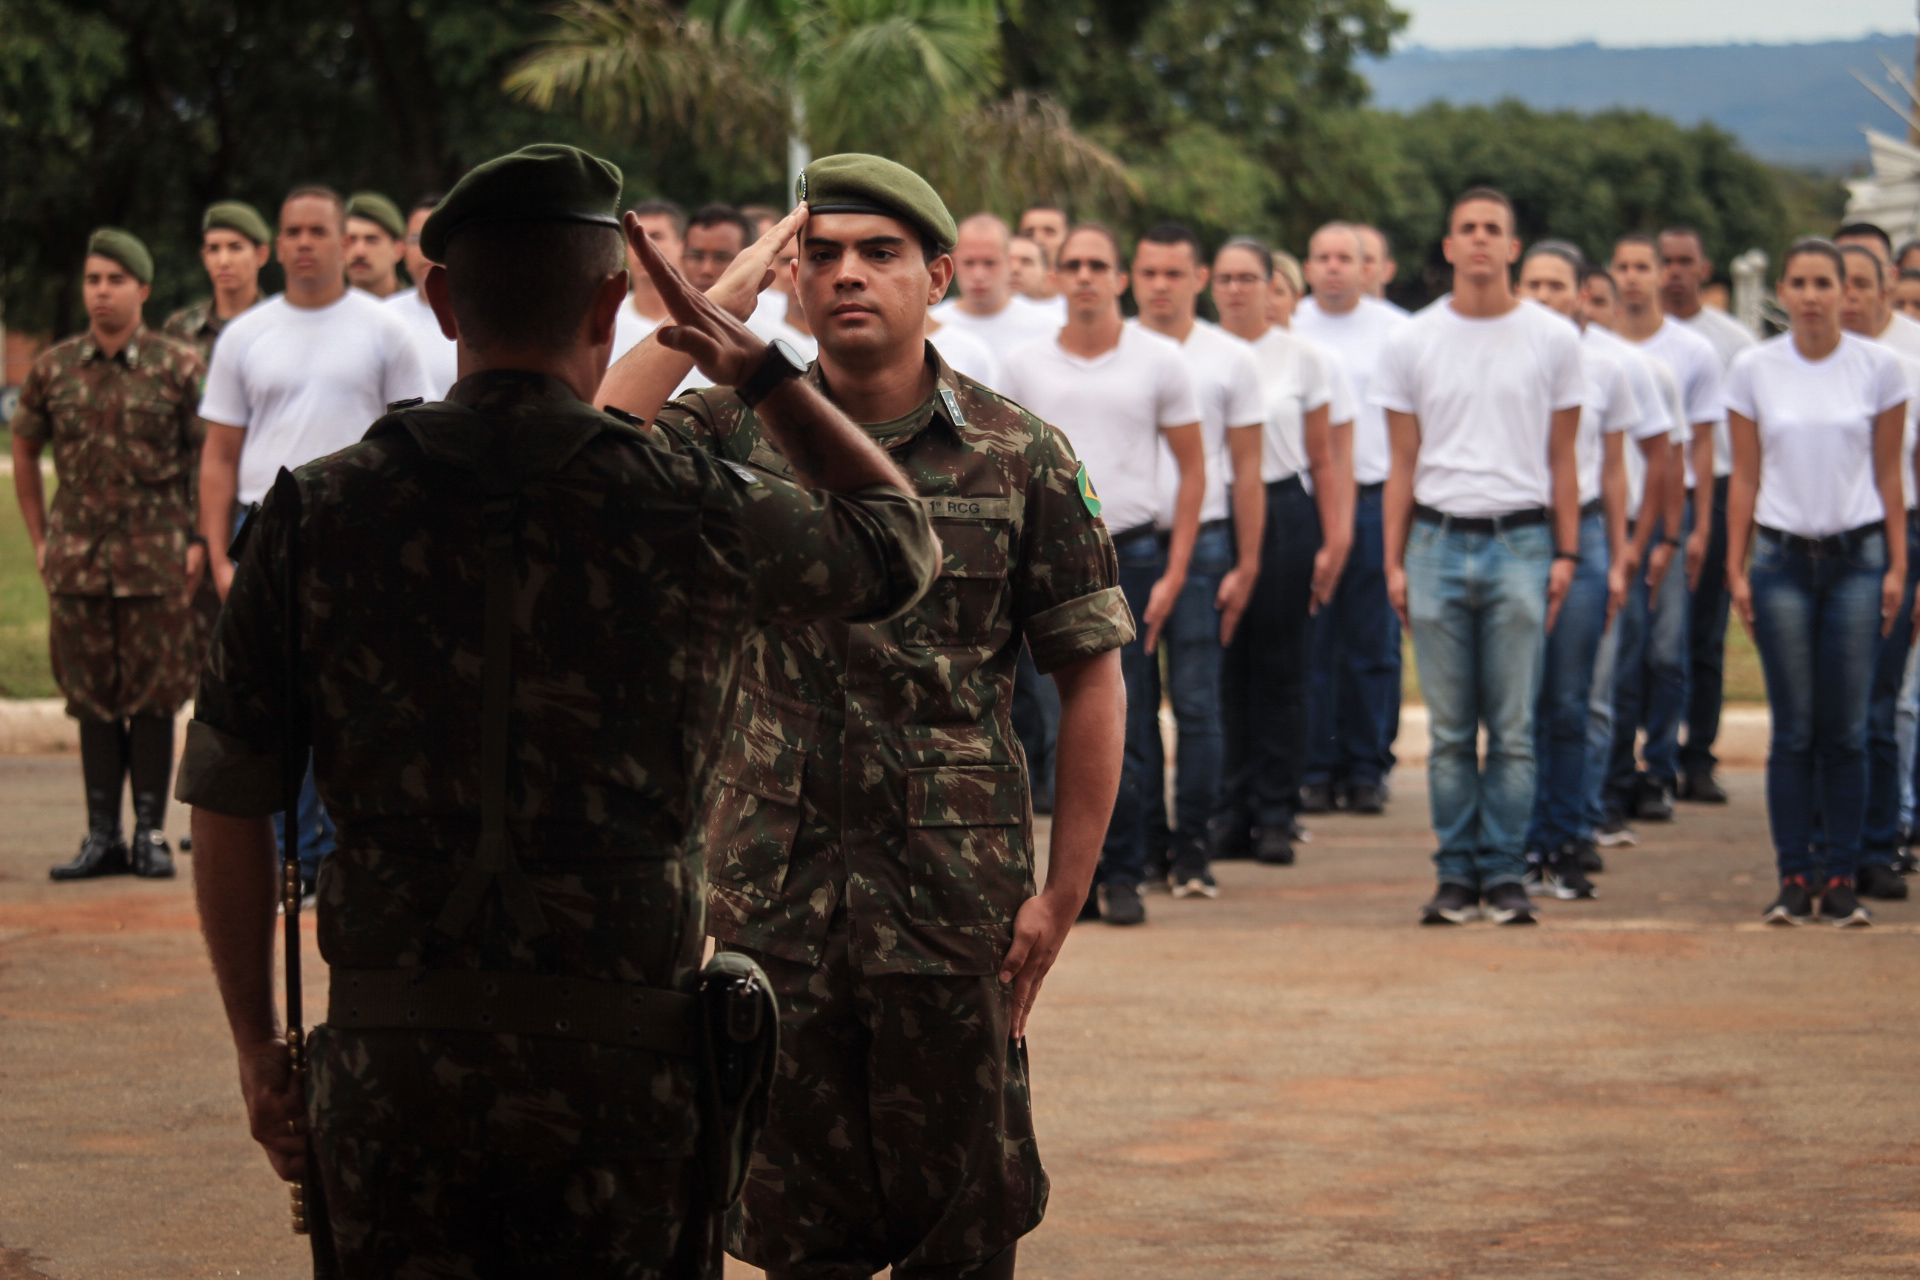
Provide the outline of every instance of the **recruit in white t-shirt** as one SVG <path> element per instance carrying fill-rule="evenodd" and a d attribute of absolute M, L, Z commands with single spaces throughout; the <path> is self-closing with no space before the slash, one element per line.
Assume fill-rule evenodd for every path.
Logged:
<path fill-rule="evenodd" d="M 1743 323 L 1725 312 L 1712 307 L 1703 306 L 1690 318 L 1670 314 L 1668 318 L 1680 322 L 1707 340 L 1713 347 L 1719 359 L 1723 375 L 1729 369 L 1734 358 L 1742 351 L 1756 344 L 1757 338 Z"/>
<path fill-rule="evenodd" d="M 1579 501 L 1582 506 L 1600 497 L 1605 457 L 1603 435 L 1627 432 L 1629 440 L 1642 423 L 1641 409 L 1625 368 L 1626 360 L 1596 345 L 1583 342 L 1581 350 L 1588 395 L 1583 403 L 1576 443 L 1576 455 L 1579 480 Z"/>
<path fill-rule="evenodd" d="M 957 299 L 942 301 L 929 312 L 943 327 L 952 327 L 976 337 L 986 346 L 1003 368 L 1015 348 L 1053 337 L 1062 325 L 1050 308 L 1014 294 L 1003 309 L 991 316 L 978 316 L 964 310 Z"/>
<path fill-rule="evenodd" d="M 1123 326 L 1117 346 L 1091 360 L 1068 353 L 1052 338 L 1013 350 L 1003 363 L 1000 392 L 1063 432 L 1084 464 L 1103 507 L 1102 515 L 1109 528 L 1118 534 L 1154 524 L 1157 515 L 1162 431 L 1201 420 L 1190 369 L 1180 347 L 1169 339 L 1134 326 Z"/>
<path fill-rule="evenodd" d="M 1587 391 L 1577 332 L 1563 317 L 1525 300 L 1500 317 L 1484 319 L 1463 316 L 1449 303 L 1424 309 L 1387 340 L 1371 382 L 1371 400 L 1382 408 L 1417 416 L 1421 438 L 1413 477 L 1416 502 L 1459 517 L 1485 517 L 1552 505 L 1550 446 L 1553 413 L 1582 405 Z"/>
<path fill-rule="evenodd" d="M 1678 389 L 1666 367 L 1616 335 L 1598 325 L 1589 324 L 1583 332 L 1583 346 L 1600 349 L 1619 360 L 1632 389 L 1640 422 L 1630 433 L 1631 441 L 1624 451 L 1627 480 L 1627 514 L 1630 521 L 1638 518 L 1644 492 L 1646 461 L 1640 444 L 1651 437 L 1660 437 L 1664 446 L 1690 439 L 1683 428 L 1676 433 L 1674 413 L 1678 405 Z M 1671 396 L 1664 390 L 1671 386 Z"/>
<path fill-rule="evenodd" d="M 1000 363 L 990 349 L 974 335 L 949 325 L 942 325 L 928 339 L 946 362 L 955 372 L 972 379 L 996 391 L 1000 380 Z"/>
<path fill-rule="evenodd" d="M 1875 481 L 1873 462 L 1873 418 L 1909 398 L 1908 375 L 1895 354 L 1881 344 L 1844 332 L 1837 349 L 1819 362 L 1804 358 L 1788 332 L 1761 343 L 1737 358 L 1726 383 L 1726 408 L 1757 423 L 1762 461 L 1754 519 L 1761 525 L 1804 537 L 1825 537 L 1883 520 L 1885 512 Z"/>
<path fill-rule="evenodd" d="M 1293 316 L 1291 331 L 1315 344 L 1338 359 L 1357 403 L 1353 431 L 1354 480 L 1359 486 L 1384 482 L 1391 467 L 1391 451 L 1383 411 L 1370 396 L 1370 386 L 1381 351 L 1388 338 L 1411 320 L 1402 309 L 1365 296 L 1351 311 L 1333 314 L 1322 309 L 1317 299 L 1311 296 L 1300 303 Z"/>
<path fill-rule="evenodd" d="M 1688 326 L 1664 318 L 1660 327 L 1648 338 L 1635 344 L 1641 350 L 1664 363 L 1672 372 L 1680 388 L 1685 415 L 1690 428 L 1698 428 L 1699 424 L 1711 422 L 1714 442 L 1714 476 L 1719 477 L 1732 473 L 1731 447 L 1726 422 L 1720 358 L 1712 343 Z M 1696 487 L 1691 449 L 1683 453 L 1687 489 Z"/>
<path fill-rule="evenodd" d="M 1229 486 L 1234 472 L 1227 444 L 1228 428 L 1260 426 L 1262 419 L 1261 395 L 1252 349 L 1245 341 L 1207 321 L 1196 319 L 1185 341 L 1178 343 L 1191 369 L 1200 416 L 1206 473 L 1201 523 L 1229 518 Z M 1160 504 L 1157 525 L 1163 530 L 1171 529 L 1178 497 L 1179 468 L 1163 437 L 1159 473 Z"/>
<path fill-rule="evenodd" d="M 1307 414 L 1324 405 L 1329 407 L 1329 425 L 1339 420 L 1334 410 L 1335 360 L 1316 345 L 1275 325 L 1253 344 L 1256 370 L 1260 381 L 1263 415 L 1262 478 L 1267 484 L 1298 476 L 1310 486 L 1309 460 L 1305 449 L 1304 420 Z M 1352 405 L 1342 404 L 1347 414 L 1346 421 L 1352 421 Z"/>
<path fill-rule="evenodd" d="M 443 400 L 457 378 L 457 343 L 445 336 L 430 305 L 415 286 L 388 297 L 384 303 L 402 322 L 411 334 L 429 386 L 428 400 Z"/>
<path fill-rule="evenodd" d="M 631 294 L 628 300 L 622 304 L 616 316 L 614 341 L 609 357 L 609 368 L 659 328 L 665 321 L 644 316 L 633 307 Z M 690 389 L 706 388 L 710 381 L 695 367 L 688 372 L 674 388 L 669 398 L 677 397 Z M 812 358 L 811 339 L 805 339 L 806 346 L 798 342 L 794 344 L 808 359 Z M 772 341 L 769 336 L 762 339 Z"/>
<path fill-rule="evenodd" d="M 297 307 L 278 294 L 230 321 L 216 340 L 199 412 L 208 421 L 245 430 L 238 472 L 238 501 L 245 505 L 262 501 L 281 467 L 294 468 L 358 442 L 391 402 L 429 397 L 431 391 L 414 340 L 406 325 L 380 301 L 360 290 L 347 289 L 337 301 L 320 308 Z"/>

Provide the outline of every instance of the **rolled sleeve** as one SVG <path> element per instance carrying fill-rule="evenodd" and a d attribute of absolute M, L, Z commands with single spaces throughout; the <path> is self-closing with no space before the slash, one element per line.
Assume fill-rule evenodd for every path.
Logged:
<path fill-rule="evenodd" d="M 1079 485 L 1081 465 L 1064 435 L 1036 419 L 1030 420 L 1035 439 L 1027 452 L 1032 471 L 1027 490 L 1020 559 L 1011 573 L 1015 614 L 1039 669 L 1045 672 L 1126 644 L 1136 634 L 1133 619 L 1118 586 L 1117 562 L 1109 533 Z"/>
<path fill-rule="evenodd" d="M 1026 620 L 1026 637 L 1036 668 L 1044 675 L 1076 662 L 1125 645 L 1136 636 L 1135 623 L 1121 591 L 1116 585 L 1058 605 Z"/>
<path fill-rule="evenodd" d="M 175 797 L 182 803 L 236 817 L 251 818 L 273 815 L 283 808 L 282 757 L 278 751 L 262 751 L 204 721 L 196 719 L 188 723 L 185 745 L 178 772 Z"/>
<path fill-rule="evenodd" d="M 16 411 L 8 427 L 13 437 L 35 445 L 43 445 L 51 438 L 52 430 L 46 402 L 47 393 L 45 372 L 36 363 L 22 386 Z"/>

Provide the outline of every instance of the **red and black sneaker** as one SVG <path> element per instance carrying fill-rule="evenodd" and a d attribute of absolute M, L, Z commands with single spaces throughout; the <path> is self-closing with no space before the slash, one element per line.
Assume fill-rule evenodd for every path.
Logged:
<path fill-rule="evenodd" d="M 1805 876 L 1795 875 L 1782 878 L 1779 896 L 1763 914 L 1763 921 L 1771 924 L 1795 926 L 1810 923 L 1813 918 L 1813 895 Z"/>
<path fill-rule="evenodd" d="M 1820 895 L 1819 918 L 1839 928 L 1870 926 L 1872 919 L 1870 912 L 1859 902 L 1853 881 L 1842 877 L 1832 877 Z"/>

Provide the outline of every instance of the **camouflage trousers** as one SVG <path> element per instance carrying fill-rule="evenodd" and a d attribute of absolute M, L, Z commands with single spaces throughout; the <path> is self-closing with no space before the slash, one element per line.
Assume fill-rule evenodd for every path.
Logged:
<path fill-rule="evenodd" d="M 1026 1050 L 1010 1040 L 1011 995 L 994 976 L 865 975 L 850 961 L 845 911 L 832 922 L 820 967 L 742 948 L 764 967 L 781 1003 L 781 1044 L 768 1121 L 757 1148 L 744 1195 L 728 1224 L 728 1252 L 748 1263 L 800 1280 L 866 1280 L 885 1268 L 949 1267 L 992 1258 L 1040 1224 L 1050 1189 L 1033 1134 Z"/>
<path fill-rule="evenodd" d="M 197 676 L 198 631 L 191 606 L 176 596 L 117 597 L 56 594 L 50 596 L 50 653 L 53 676 L 67 699 L 67 714 L 83 720 L 114 721 L 133 716 L 173 716 L 192 694 Z"/>
<path fill-rule="evenodd" d="M 322 1025 L 309 1037 L 308 1116 L 344 1280 L 599 1280 L 719 1280 L 702 1266 L 694 1137 L 691 1074 L 687 1064 L 642 1049 L 465 1032 L 345 1031 Z"/>

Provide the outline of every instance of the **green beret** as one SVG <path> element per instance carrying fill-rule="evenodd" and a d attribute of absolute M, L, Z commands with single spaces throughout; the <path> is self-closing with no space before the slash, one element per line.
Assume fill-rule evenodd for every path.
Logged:
<path fill-rule="evenodd" d="M 394 238 L 403 238 L 406 233 L 406 219 L 395 204 L 385 196 L 375 192 L 360 192 L 351 196 L 346 205 L 346 215 L 373 221 Z"/>
<path fill-rule="evenodd" d="M 143 285 L 150 285 L 153 277 L 153 262 L 148 249 L 138 238 L 125 230 L 109 227 L 103 227 L 94 231 L 89 239 L 87 252 L 91 256 L 103 256 L 120 264 Z"/>
<path fill-rule="evenodd" d="M 943 201 L 928 183 L 912 170 L 883 157 L 859 153 L 845 153 L 817 159 L 804 169 L 796 186 L 796 198 L 808 203 L 810 213 L 860 212 L 884 214 L 908 223 L 943 251 L 951 250 L 957 239 L 957 226 Z"/>
<path fill-rule="evenodd" d="M 269 244 L 273 239 L 272 233 L 260 213 L 250 205 L 239 201 L 223 201 L 210 205 L 203 216 L 202 232 L 217 228 L 233 230 L 258 245 Z"/>
<path fill-rule="evenodd" d="M 420 233 L 420 248 L 429 261 L 444 263 L 448 244 L 457 232 L 472 223 L 501 221 L 563 221 L 596 223 L 619 229 L 618 207 L 623 175 L 617 166 L 574 147 L 557 144 L 534 144 L 480 164 L 463 176 L 427 219 Z"/>

